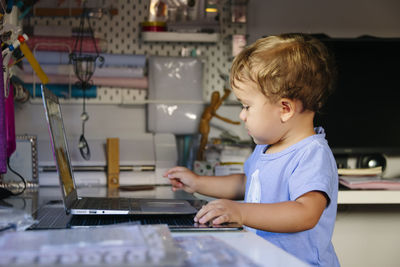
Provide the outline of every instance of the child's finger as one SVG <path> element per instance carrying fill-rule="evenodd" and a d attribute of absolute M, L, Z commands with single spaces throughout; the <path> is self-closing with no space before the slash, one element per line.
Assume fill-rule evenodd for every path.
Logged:
<path fill-rule="evenodd" d="M 166 171 L 163 176 L 166 177 L 175 172 L 182 172 L 188 169 L 184 168 L 186 167 L 177 166 L 175 167 L 174 167 Z"/>
<path fill-rule="evenodd" d="M 229 222 L 229 218 L 228 215 L 224 214 L 222 214 L 222 215 L 216 218 L 211 222 L 214 224 L 223 224 L 221 223 Z"/>
<path fill-rule="evenodd" d="M 205 209 L 206 205 L 203 205 L 202 207 L 197 213 L 194 218 L 195 222 L 198 222 L 199 218 L 200 218 L 204 215 L 205 211 Z"/>
<path fill-rule="evenodd" d="M 175 187 L 182 187 L 183 185 L 184 184 L 177 179 L 170 179 L 171 185 Z"/>
<path fill-rule="evenodd" d="M 216 210 L 210 205 L 205 205 L 207 206 L 203 206 L 202 209 L 199 210 L 195 217 L 195 222 L 200 222 L 198 223 L 204 224 L 212 220 L 216 215 Z"/>

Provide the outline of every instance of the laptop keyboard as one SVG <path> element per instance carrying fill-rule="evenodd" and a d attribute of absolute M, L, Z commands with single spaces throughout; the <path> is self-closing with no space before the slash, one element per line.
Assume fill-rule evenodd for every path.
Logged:
<path fill-rule="evenodd" d="M 93 215 L 81 215 L 77 216 L 73 216 L 69 223 L 69 227 L 89 226 L 117 224 L 120 223 L 129 223 L 146 225 L 147 224 L 166 224 L 169 226 L 192 226 L 194 222 L 193 219 L 195 215 L 162 215 L 164 216 L 156 215 L 132 215 L 128 216 L 104 215 L 99 216 Z"/>
<path fill-rule="evenodd" d="M 38 220 L 38 223 L 34 225 L 35 230 L 36 229 L 65 229 L 67 226 L 69 222 L 72 215 L 66 215 L 65 209 L 61 207 L 59 207 L 45 206 L 38 210 L 33 216 L 34 218 Z"/>

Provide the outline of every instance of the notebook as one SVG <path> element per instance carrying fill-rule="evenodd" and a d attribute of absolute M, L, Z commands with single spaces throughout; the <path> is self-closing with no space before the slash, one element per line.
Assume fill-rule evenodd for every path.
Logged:
<path fill-rule="evenodd" d="M 66 227 L 70 227 L 82 225 L 102 225 L 100 219 L 109 223 L 104 224 L 109 224 L 114 222 L 112 218 L 116 218 L 121 222 L 129 222 L 136 221 L 143 224 L 154 222 L 165 223 L 174 228 L 179 228 L 186 229 L 197 228 L 203 230 L 208 228 L 228 230 L 243 229 L 239 224 L 227 224 L 218 226 L 212 225 L 196 225 L 193 221 L 194 216 L 203 203 L 196 201 L 191 203 L 187 200 L 175 199 L 154 199 L 132 198 L 79 197 L 77 191 L 70 159 L 61 109 L 58 97 L 42 85 L 41 85 L 42 95 L 54 158 L 56 165 L 60 183 L 64 208 L 66 216 L 63 220 L 68 221 Z M 184 218 L 185 223 L 174 222 L 174 218 Z M 58 225 L 63 226 L 64 222 Z"/>

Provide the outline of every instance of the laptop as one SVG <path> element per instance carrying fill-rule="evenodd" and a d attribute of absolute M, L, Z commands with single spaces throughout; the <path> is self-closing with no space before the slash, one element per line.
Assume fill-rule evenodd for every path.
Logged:
<path fill-rule="evenodd" d="M 238 230 L 243 228 L 240 225 L 231 223 L 220 225 L 198 225 L 192 221 L 199 208 L 207 202 L 202 200 L 162 199 L 126 198 L 86 197 L 79 197 L 77 191 L 70 159 L 60 103 L 58 97 L 42 85 L 41 87 L 43 100 L 53 153 L 59 178 L 61 188 L 64 212 L 65 216 L 58 215 L 57 218 L 60 222 L 57 227 L 51 227 L 49 228 L 68 227 L 77 227 L 87 225 L 103 225 L 102 220 L 107 224 L 122 222 L 135 222 L 143 224 L 158 223 L 166 223 L 172 228 L 186 230 L 196 228 L 202 230 L 208 229 L 231 230 Z M 47 218 L 51 217 L 49 212 L 39 210 L 40 213 L 35 215 L 45 214 Z M 49 226 L 47 222 L 45 226 L 35 228 L 43 229 Z M 50 206 L 48 207 L 51 211 L 55 206 Z M 174 221 L 178 218 L 181 222 Z"/>
<path fill-rule="evenodd" d="M 186 200 L 172 199 L 147 199 L 123 198 L 78 197 L 71 164 L 67 142 L 60 105 L 58 97 L 44 86 L 42 86 L 42 96 L 45 108 L 53 153 L 59 178 L 65 208 L 67 213 L 83 215 L 95 215 L 101 214 L 116 215 L 139 214 L 193 214 L 198 211 Z"/>

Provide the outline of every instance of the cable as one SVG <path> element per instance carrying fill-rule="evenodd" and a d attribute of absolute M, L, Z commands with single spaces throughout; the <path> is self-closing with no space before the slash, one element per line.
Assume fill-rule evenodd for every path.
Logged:
<path fill-rule="evenodd" d="M 10 163 L 10 158 L 8 158 L 7 161 L 7 165 L 9 170 L 16 175 L 21 179 L 24 185 L 24 187 L 21 192 L 16 193 L 12 193 L 13 196 L 16 196 L 22 194 L 26 190 L 27 184 L 26 186 L 26 181 L 21 175 L 11 168 Z"/>

